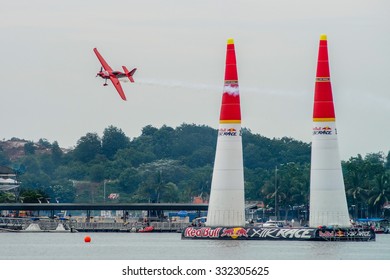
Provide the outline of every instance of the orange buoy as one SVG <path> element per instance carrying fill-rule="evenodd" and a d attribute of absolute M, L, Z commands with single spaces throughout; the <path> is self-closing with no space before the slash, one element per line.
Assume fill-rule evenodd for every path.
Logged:
<path fill-rule="evenodd" d="M 84 241 L 88 243 L 91 242 L 91 237 L 89 236 L 85 236 Z"/>

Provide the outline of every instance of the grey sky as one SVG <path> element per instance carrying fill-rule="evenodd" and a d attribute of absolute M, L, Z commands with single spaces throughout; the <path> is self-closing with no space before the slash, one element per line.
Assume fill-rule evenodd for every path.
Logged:
<path fill-rule="evenodd" d="M 390 150 L 390 94 L 388 85 L 390 80 L 390 2 L 386 0 L 330 0 L 324 1 L 302 0 L 256 0 L 250 1 L 208 0 L 186 1 L 182 0 L 122 1 L 47 1 L 0 1 L 0 38 L 1 52 L 0 85 L 1 105 L 0 116 L 3 121 L 0 138 L 17 137 L 35 141 L 41 138 L 59 142 L 62 147 L 73 147 L 79 138 L 89 132 L 97 132 L 101 137 L 105 127 L 112 125 L 121 128 L 130 138 L 139 136 L 143 127 L 149 124 L 158 127 L 164 124 L 175 127 L 183 123 L 203 124 L 217 128 L 223 84 L 226 41 L 230 36 L 235 40 L 242 107 L 242 125 L 269 138 L 286 136 L 307 142 L 311 142 L 312 110 L 315 74 L 319 37 L 322 32 L 328 35 L 332 87 L 335 102 L 340 151 L 342 160 L 360 154 Z M 92 50 L 95 46 L 113 68 L 136 67 L 135 84 L 122 83 L 128 102 L 123 102 L 112 85 L 103 88 L 103 80 L 95 77 L 100 65 Z"/>

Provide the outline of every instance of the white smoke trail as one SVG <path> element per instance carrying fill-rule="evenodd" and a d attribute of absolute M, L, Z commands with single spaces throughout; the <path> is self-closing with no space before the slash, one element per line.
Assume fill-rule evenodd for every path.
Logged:
<path fill-rule="evenodd" d="M 238 96 L 239 94 L 239 89 L 238 85 L 233 87 L 234 86 L 229 85 L 225 85 L 223 91 L 224 93 L 228 93 L 229 95 Z"/>
<path fill-rule="evenodd" d="M 220 94 L 221 92 L 225 92 L 230 94 L 235 95 L 239 94 L 239 90 L 243 94 L 247 93 L 263 95 L 270 96 L 293 96 L 297 97 L 302 96 L 306 96 L 307 93 L 298 91 L 290 91 L 274 89 L 270 89 L 257 87 L 253 87 L 243 86 L 237 87 L 225 86 L 221 87 L 216 85 L 196 83 L 197 84 L 180 81 L 166 80 L 144 79 L 137 79 L 135 82 L 138 84 L 149 86 L 155 86 L 172 88 L 176 88 L 189 89 L 208 92 L 214 92 Z"/>
<path fill-rule="evenodd" d="M 136 83 L 149 86 L 160 86 L 172 88 L 183 88 L 199 90 L 204 91 L 217 91 L 221 88 L 219 87 L 214 85 L 202 84 L 196 84 L 179 81 L 171 81 L 163 80 L 165 81 L 157 80 L 137 80 Z"/>
<path fill-rule="evenodd" d="M 126 77 L 127 78 L 122 77 L 124 78 L 119 78 L 117 79 L 121 82 L 127 83 L 131 81 Z"/>

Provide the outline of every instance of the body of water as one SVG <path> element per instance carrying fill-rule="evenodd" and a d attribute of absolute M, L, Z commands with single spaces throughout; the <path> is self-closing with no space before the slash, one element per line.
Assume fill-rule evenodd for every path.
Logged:
<path fill-rule="evenodd" d="M 0 233 L 0 260 L 341 260 L 390 260 L 390 235 L 377 235 L 377 240 L 373 242 L 316 242 L 294 241 L 251 241 L 229 240 L 182 240 L 180 233 L 92 233 Z M 92 238 L 90 243 L 84 242 L 84 237 L 88 235 Z"/>

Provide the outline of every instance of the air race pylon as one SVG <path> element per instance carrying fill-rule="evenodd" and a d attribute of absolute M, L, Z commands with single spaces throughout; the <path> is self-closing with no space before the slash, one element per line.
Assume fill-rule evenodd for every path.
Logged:
<path fill-rule="evenodd" d="M 235 47 L 233 39 L 228 39 L 227 45 L 225 77 L 220 115 L 220 119 L 216 151 L 211 188 L 207 219 L 206 225 L 211 227 L 218 226 L 245 226 L 244 181 L 241 127 L 241 119 L 240 100 L 236 62 Z"/>
<path fill-rule="evenodd" d="M 310 227 L 327 226 L 351 227 L 346 198 L 345 189 L 339 153 L 337 134 L 335 119 L 335 113 L 331 87 L 327 43 L 327 35 L 321 34 L 320 38 L 314 100 L 312 145 L 311 158 L 310 199 L 310 212 L 309 223 Z"/>

